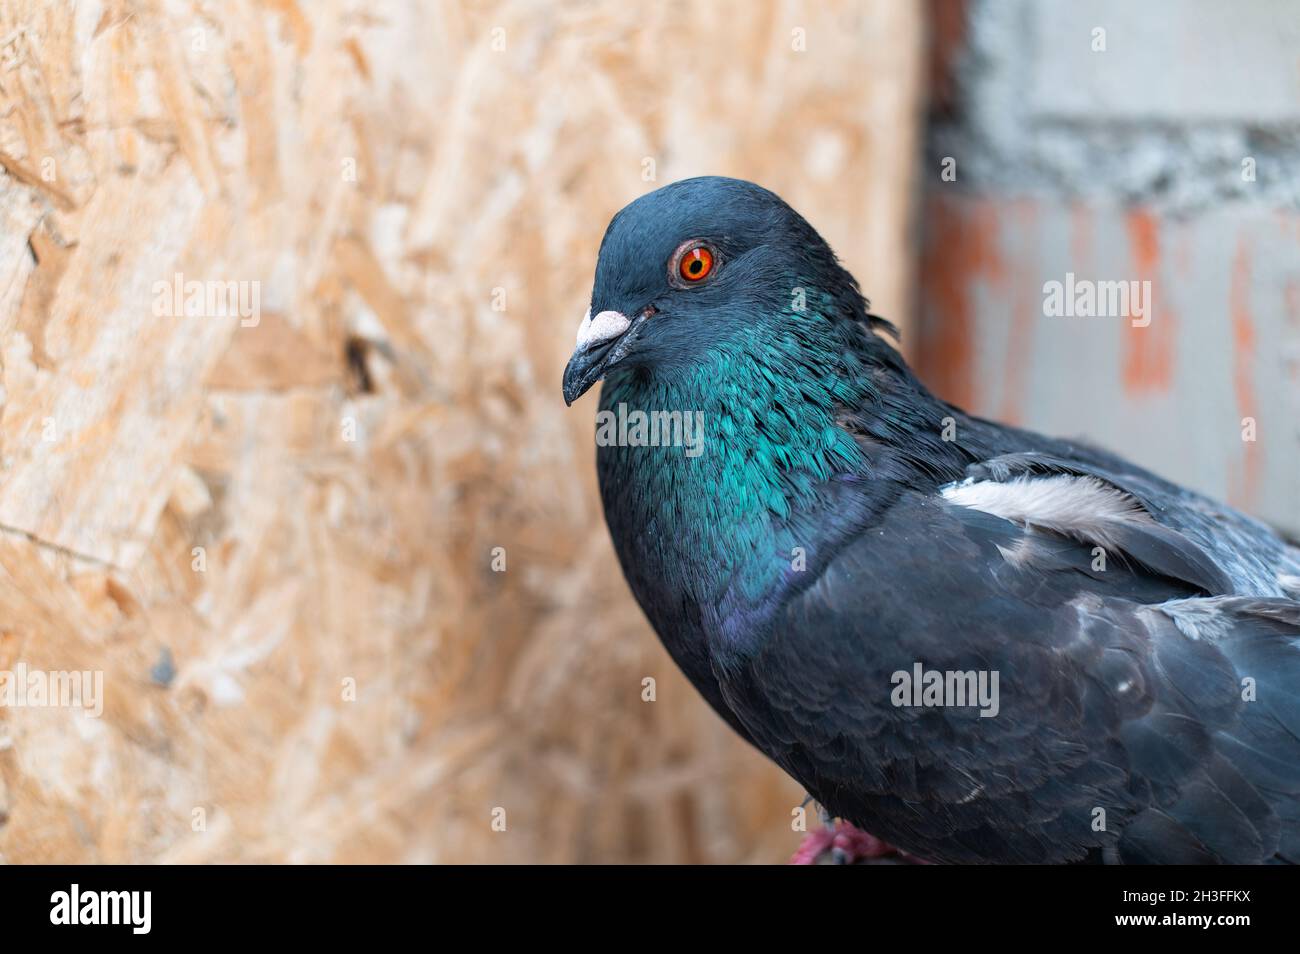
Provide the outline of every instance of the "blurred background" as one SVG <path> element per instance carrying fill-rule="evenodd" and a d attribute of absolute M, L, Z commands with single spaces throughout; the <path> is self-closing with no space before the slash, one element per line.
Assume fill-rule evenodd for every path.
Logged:
<path fill-rule="evenodd" d="M 777 191 L 821 231 L 904 337 L 904 349 L 937 392 L 980 413 L 1103 444 L 1300 533 L 1300 14 L 1290 2 L 954 2 L 417 2 L 413 0 L 5 0 L 0 26 L 0 671 L 102 672 L 103 715 L 63 707 L 0 705 L 0 858 L 9 862 L 779 862 L 795 849 L 801 789 L 732 735 L 676 672 L 624 586 L 600 514 L 593 467 L 593 395 L 566 412 L 558 387 L 609 216 L 641 193 L 698 173 L 747 177 Z M 1047 316 L 1042 287 L 1069 274 L 1093 281 L 1151 281 L 1151 322 Z M 227 290 L 247 308 L 231 316 L 212 306 Z"/>

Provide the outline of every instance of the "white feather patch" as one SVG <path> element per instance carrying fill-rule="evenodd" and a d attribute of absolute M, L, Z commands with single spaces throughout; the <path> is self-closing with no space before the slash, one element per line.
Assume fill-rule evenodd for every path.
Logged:
<path fill-rule="evenodd" d="M 1167 601 L 1154 609 L 1173 620 L 1179 631 L 1189 639 L 1211 641 L 1227 637 L 1237 620 L 1232 614 L 1220 608 L 1233 597 L 1214 597 L 1184 599 Z"/>
<path fill-rule="evenodd" d="M 1003 482 L 991 481 L 969 481 L 948 485 L 941 489 L 941 496 L 955 504 L 998 516 L 1021 525 L 1043 528 L 1109 548 L 1115 546 L 1114 531 L 1121 524 L 1152 523 L 1151 519 L 1136 499 L 1120 490 L 1093 477 L 1065 475 L 1046 477 L 1023 477 Z"/>

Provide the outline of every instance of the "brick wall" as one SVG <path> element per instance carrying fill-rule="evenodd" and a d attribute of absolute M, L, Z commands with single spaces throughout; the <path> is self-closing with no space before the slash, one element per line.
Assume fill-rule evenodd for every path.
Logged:
<path fill-rule="evenodd" d="M 1061 436 L 1088 437 L 1162 473 L 1300 533 L 1300 6 L 1279 0 L 1226 5 L 1204 0 L 1126 2 L 941 2 L 934 5 L 934 90 L 926 157 L 919 334 L 913 350 L 919 369 L 936 390 L 972 410 Z M 1054 313 L 1054 281 L 1088 312 L 1085 285 L 1120 282 L 1150 298 L 1111 302 L 1104 284 L 1089 317 Z"/>

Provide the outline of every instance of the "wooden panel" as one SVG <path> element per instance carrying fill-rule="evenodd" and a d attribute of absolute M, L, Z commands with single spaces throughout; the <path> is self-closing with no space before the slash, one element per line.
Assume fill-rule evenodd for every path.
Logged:
<path fill-rule="evenodd" d="M 7 0 L 0 8 L 0 271 L 0 669 L 102 673 L 103 716 L 32 706 L 0 708 L 0 853 L 6 861 L 779 861 L 795 844 L 788 820 L 802 793 L 712 716 L 671 667 L 620 580 L 598 509 L 592 462 L 592 403 L 565 411 L 558 384 L 608 217 L 640 192 L 704 171 L 749 177 L 779 190 L 824 230 L 886 313 L 906 318 L 909 263 L 905 243 L 919 85 L 920 13 L 896 3 L 535 4 L 312 0 L 205 2 Z M 248 313 L 222 318 L 211 305 L 229 288 Z M 644 678 L 657 679 L 657 701 L 642 702 Z M 493 809 L 506 809 L 506 832 L 492 830 Z M 495 547 L 506 552 L 506 572 L 491 569 Z M 188 281 L 204 294 L 189 313 Z"/>

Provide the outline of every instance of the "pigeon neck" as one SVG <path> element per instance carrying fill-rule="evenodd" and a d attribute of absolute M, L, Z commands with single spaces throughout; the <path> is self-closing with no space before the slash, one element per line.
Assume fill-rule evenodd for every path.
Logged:
<path fill-rule="evenodd" d="M 881 405 L 880 383 L 891 372 L 862 348 L 838 347 L 812 352 L 805 346 L 794 355 L 758 340 L 727 347 L 718 346 L 674 371 L 635 369 L 612 375 L 603 388 L 597 424 L 598 466 L 607 521 L 630 584 L 662 634 L 656 614 L 698 612 L 705 629 L 750 631 L 754 617 L 812 576 L 817 563 L 846 536 L 856 531 L 911 472 L 887 442 L 869 434 L 876 415 L 889 414 L 877 430 L 899 437 L 907 426 L 894 408 Z M 683 441 L 672 439 L 679 414 Z"/>

